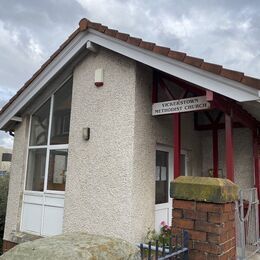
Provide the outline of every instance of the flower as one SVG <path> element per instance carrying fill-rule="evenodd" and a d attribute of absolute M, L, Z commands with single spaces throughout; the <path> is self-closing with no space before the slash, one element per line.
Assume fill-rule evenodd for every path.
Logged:
<path fill-rule="evenodd" d="M 165 226 L 166 224 L 165 220 L 164 222 L 163 220 L 161 223 L 161 226 Z"/>

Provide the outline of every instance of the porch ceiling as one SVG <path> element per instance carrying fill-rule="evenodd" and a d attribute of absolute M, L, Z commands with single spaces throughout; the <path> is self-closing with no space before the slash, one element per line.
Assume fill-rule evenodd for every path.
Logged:
<path fill-rule="evenodd" d="M 254 117 L 259 121 L 260 121 L 260 102 L 256 101 L 251 101 L 247 102 L 241 103 L 243 108 L 246 110 Z"/>

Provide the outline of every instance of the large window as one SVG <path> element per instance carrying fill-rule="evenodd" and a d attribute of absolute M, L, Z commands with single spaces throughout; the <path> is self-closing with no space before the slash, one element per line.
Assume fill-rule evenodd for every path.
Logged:
<path fill-rule="evenodd" d="M 31 117 L 30 136 L 29 142 L 28 161 L 27 167 L 26 190 L 35 191 L 64 191 L 65 189 L 67 161 L 70 119 L 71 104 L 72 90 L 72 80 L 68 80 L 59 90 L 52 95 L 50 99 L 45 102 Z"/>

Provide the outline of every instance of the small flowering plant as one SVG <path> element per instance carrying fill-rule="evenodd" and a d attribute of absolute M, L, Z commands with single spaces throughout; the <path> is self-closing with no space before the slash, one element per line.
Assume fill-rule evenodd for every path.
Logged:
<path fill-rule="evenodd" d="M 161 230 L 160 234 L 162 237 L 163 238 L 170 238 L 171 234 L 171 226 L 167 225 L 165 221 L 162 221 L 161 223 L 161 227 L 160 232 Z"/>
<path fill-rule="evenodd" d="M 172 232 L 172 230 L 171 226 L 167 225 L 165 221 L 162 221 L 160 225 L 161 225 L 159 237 L 159 240 L 162 244 L 164 240 L 167 245 L 169 240 L 170 240 Z"/>
<path fill-rule="evenodd" d="M 154 245 L 156 244 L 156 240 L 158 240 L 159 244 L 160 247 L 161 245 L 162 247 L 163 243 L 167 246 L 169 246 L 170 238 L 171 238 L 172 230 L 171 226 L 167 225 L 165 221 L 162 221 L 160 224 L 160 232 L 158 233 L 154 230 L 149 229 L 145 239 L 145 243 L 152 242 L 152 245 Z"/>

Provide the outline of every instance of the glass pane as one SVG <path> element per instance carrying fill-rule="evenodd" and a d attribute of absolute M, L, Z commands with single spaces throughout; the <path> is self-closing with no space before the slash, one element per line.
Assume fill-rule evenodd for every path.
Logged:
<path fill-rule="evenodd" d="M 68 154 L 67 150 L 51 150 L 50 153 L 49 162 L 48 181 L 47 188 L 48 190 L 52 190 L 65 191 L 66 174 L 67 166 L 67 158 Z"/>
<path fill-rule="evenodd" d="M 37 110 L 37 112 L 32 115 L 31 127 L 30 140 L 30 146 L 41 145 L 45 145 L 47 144 L 48 134 L 49 121 L 50 109 L 50 100 L 48 100 L 41 108 Z"/>
<path fill-rule="evenodd" d="M 186 170 L 186 159 L 185 161 L 186 157 L 184 154 L 181 154 L 181 176 L 185 176 Z"/>
<path fill-rule="evenodd" d="M 156 204 L 165 203 L 169 202 L 168 201 L 168 152 L 160 151 L 156 151 L 156 199 L 155 197 Z"/>
<path fill-rule="evenodd" d="M 29 152 L 28 162 L 27 171 L 26 186 L 26 190 L 37 191 L 43 191 L 44 187 L 45 166 L 46 162 L 46 149 L 30 149 Z"/>
<path fill-rule="evenodd" d="M 71 106 L 72 90 L 72 80 L 70 80 L 54 94 L 54 100 L 53 113 L 52 122 L 51 139 L 50 143 L 53 144 L 67 144 L 68 142 L 69 135 L 70 117 Z"/>

